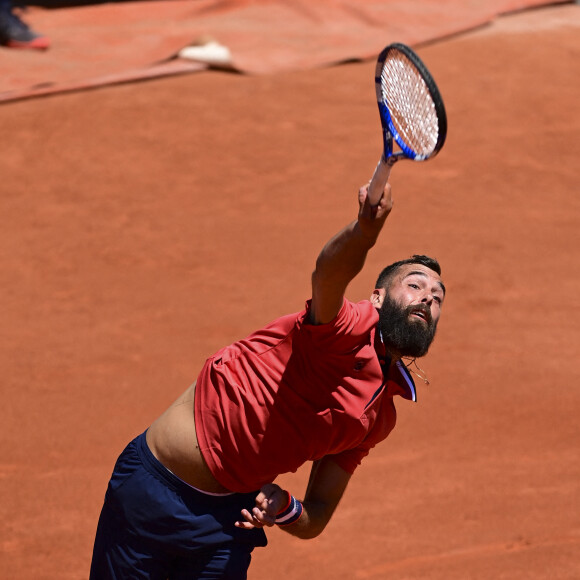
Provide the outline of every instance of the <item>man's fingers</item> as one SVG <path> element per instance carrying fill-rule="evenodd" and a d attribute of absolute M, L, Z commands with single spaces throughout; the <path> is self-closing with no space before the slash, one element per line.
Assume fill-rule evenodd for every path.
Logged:
<path fill-rule="evenodd" d="M 254 529 L 255 526 L 247 522 L 241 521 L 236 521 L 234 525 L 239 528 L 248 530 L 253 529 Z"/>
<path fill-rule="evenodd" d="M 273 526 L 275 518 L 268 513 L 265 509 L 254 508 L 253 513 L 253 518 L 256 522 L 262 526 Z"/>
<path fill-rule="evenodd" d="M 239 521 L 235 522 L 236 527 L 239 527 L 245 529 L 251 529 L 257 527 L 261 527 L 264 525 L 260 521 L 255 515 L 244 509 L 240 512 L 245 521 Z"/>
<path fill-rule="evenodd" d="M 241 514 L 244 519 L 245 520 L 240 520 L 235 522 L 235 526 L 240 528 L 247 529 L 252 529 L 254 526 L 252 522 L 253 519 L 251 515 L 248 511 L 244 509 L 244 510 L 241 511 Z"/>
<path fill-rule="evenodd" d="M 274 525 L 274 518 L 270 516 L 264 511 L 257 508 L 253 508 L 252 513 L 245 509 L 240 512 L 244 519 L 243 520 L 235 522 L 236 527 L 245 529 L 260 528 L 266 526 L 270 526 Z"/>

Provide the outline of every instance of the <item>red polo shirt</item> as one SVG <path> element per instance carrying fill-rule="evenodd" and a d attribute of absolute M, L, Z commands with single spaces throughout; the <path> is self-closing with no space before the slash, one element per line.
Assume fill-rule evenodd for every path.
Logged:
<path fill-rule="evenodd" d="M 236 492 L 249 492 L 275 480 L 279 474 L 296 471 L 303 463 L 330 455 L 345 470 L 352 473 L 373 446 L 388 436 L 397 419 L 392 397 L 397 394 L 415 401 L 415 386 L 405 366 L 399 363 L 384 376 L 379 357 L 384 356 L 384 347 L 375 335 L 379 313 L 369 301 L 355 303 L 345 300 L 337 317 L 326 325 L 307 324 L 308 302 L 304 311 L 279 318 L 264 328 L 221 350 L 207 360 L 197 380 L 195 402 L 195 420 L 200 449 L 215 478 L 225 487 Z"/>

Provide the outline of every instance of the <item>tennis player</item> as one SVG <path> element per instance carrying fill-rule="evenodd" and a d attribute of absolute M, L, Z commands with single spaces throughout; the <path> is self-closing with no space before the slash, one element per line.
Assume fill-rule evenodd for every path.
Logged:
<path fill-rule="evenodd" d="M 208 358 L 197 379 L 144 433 L 131 442 L 119 457 L 110 480 L 96 535 L 90 580 L 121 579 L 246 579 L 253 548 L 267 544 L 264 528 L 275 525 L 300 538 L 312 538 L 324 531 L 356 468 L 373 447 L 388 436 L 396 422 L 394 396 L 416 401 L 415 385 L 401 357 L 424 357 L 434 337 L 445 292 L 436 260 L 419 255 L 388 266 L 381 273 L 369 299 L 354 303 L 344 298 L 348 283 L 359 273 L 392 208 L 391 187 L 387 184 L 379 203 L 373 208 L 367 198 L 367 186 L 358 192 L 358 218 L 335 235 L 320 252 L 312 278 L 312 296 L 303 311 L 284 316 Z M 274 483 L 279 474 L 293 472 L 307 461 L 313 462 L 309 483 L 301 500 Z"/>

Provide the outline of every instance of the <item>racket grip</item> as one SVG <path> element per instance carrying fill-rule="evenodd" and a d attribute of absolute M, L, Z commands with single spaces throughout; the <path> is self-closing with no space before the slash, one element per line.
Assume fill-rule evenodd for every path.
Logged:
<path fill-rule="evenodd" d="M 383 194 L 384 188 L 388 181 L 392 166 L 392 163 L 387 163 L 383 155 L 381 158 L 376 168 L 370 183 L 368 191 L 368 199 L 371 206 L 376 206 L 378 205 Z"/>

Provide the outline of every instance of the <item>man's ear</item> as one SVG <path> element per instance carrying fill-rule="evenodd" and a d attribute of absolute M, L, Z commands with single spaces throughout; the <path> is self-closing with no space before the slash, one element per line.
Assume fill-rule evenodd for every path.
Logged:
<path fill-rule="evenodd" d="M 378 309 L 380 309 L 383 303 L 384 299 L 386 295 L 386 291 L 383 287 L 373 290 L 370 299 L 371 303 Z"/>

